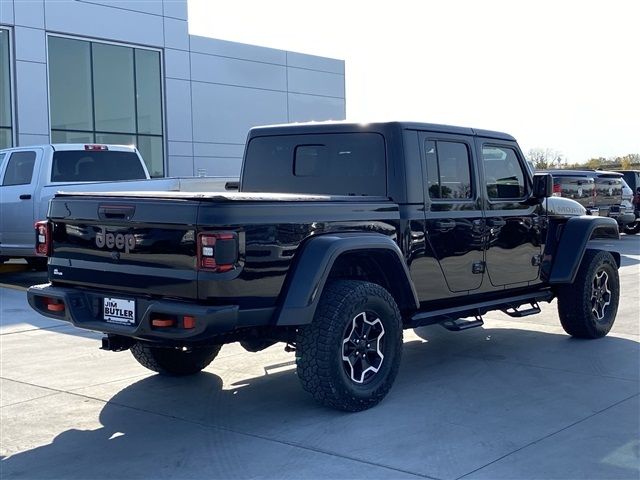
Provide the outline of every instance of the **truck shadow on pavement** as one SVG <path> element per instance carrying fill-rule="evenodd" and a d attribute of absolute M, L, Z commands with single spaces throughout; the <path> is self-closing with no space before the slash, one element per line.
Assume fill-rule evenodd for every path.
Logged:
<path fill-rule="evenodd" d="M 58 396 L 50 411 L 27 414 L 23 425 L 25 439 L 48 424 L 47 434 L 74 425 L 47 444 L 6 458 L 1 462 L 2 478 L 103 478 L 168 477 L 261 478 L 342 477 L 397 478 L 412 472 L 437 478 L 457 478 L 513 453 L 512 469 L 506 473 L 498 469 L 508 458 L 490 466 L 508 477 L 629 477 L 638 477 L 638 341 L 612 337 L 584 342 L 559 334 L 508 328 L 480 328 L 456 334 L 432 327 L 407 335 L 400 373 L 388 397 L 377 407 L 354 415 L 319 407 L 300 387 L 293 369 L 270 374 L 242 373 L 248 354 L 228 357 L 218 375 L 209 371 L 187 378 L 170 378 L 153 375 L 123 387 L 105 385 Z M 238 369 L 234 371 L 234 357 L 238 357 Z M 606 427 L 597 422 L 602 416 Z"/>

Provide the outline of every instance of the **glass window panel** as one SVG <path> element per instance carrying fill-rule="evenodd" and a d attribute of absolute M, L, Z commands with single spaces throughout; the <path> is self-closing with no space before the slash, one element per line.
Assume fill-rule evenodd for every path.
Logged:
<path fill-rule="evenodd" d="M 137 110 L 138 128 L 138 133 L 145 134 L 162 134 L 162 117 L 161 86 L 160 55 L 158 51 L 154 51 L 135 49 L 135 56 Z"/>
<path fill-rule="evenodd" d="M 99 144 L 125 145 L 135 145 L 135 135 L 115 134 L 95 133 L 95 142 Z"/>
<path fill-rule="evenodd" d="M 0 149 L 5 148 L 7 148 L 12 146 L 12 130 L 8 128 L 0 128 Z"/>
<path fill-rule="evenodd" d="M 441 198 L 458 199 L 470 199 L 472 194 L 469 156 L 467 147 L 464 143 L 452 142 L 438 141 L 437 145 Z"/>
<path fill-rule="evenodd" d="M 425 148 L 426 170 L 426 177 L 427 188 L 430 198 L 441 198 L 441 195 L 439 177 L 437 161 L 436 146 L 434 141 L 425 141 Z"/>
<path fill-rule="evenodd" d="M 524 197 L 526 189 L 523 169 L 514 150 L 506 147 L 496 147 L 484 146 L 482 150 L 488 197 L 492 199 L 516 199 Z"/>
<path fill-rule="evenodd" d="M 137 147 L 141 155 L 144 160 L 151 177 L 160 177 L 164 176 L 164 166 L 163 143 L 162 137 L 138 136 L 138 142 Z"/>
<path fill-rule="evenodd" d="M 93 43 L 93 70 L 94 92 L 95 130 L 100 131 L 130 133 L 135 133 L 135 105 L 133 59 L 133 48 Z"/>
<path fill-rule="evenodd" d="M 94 134 L 90 132 L 57 131 L 53 130 L 51 133 L 51 139 L 52 143 L 95 143 Z"/>
<path fill-rule="evenodd" d="M 8 127 L 12 127 L 11 114 L 10 64 L 9 51 L 9 32 L 6 30 L 0 30 L 0 126 Z"/>
<path fill-rule="evenodd" d="M 48 40 L 50 100 L 51 110 L 51 129 L 93 130 L 93 123 L 91 85 L 90 42 L 50 36 Z"/>
<path fill-rule="evenodd" d="M 20 152 L 15 152 L 10 156 L 2 185 L 4 186 L 28 184 L 31 182 L 34 168 L 36 155 L 34 151 L 18 151 Z"/>

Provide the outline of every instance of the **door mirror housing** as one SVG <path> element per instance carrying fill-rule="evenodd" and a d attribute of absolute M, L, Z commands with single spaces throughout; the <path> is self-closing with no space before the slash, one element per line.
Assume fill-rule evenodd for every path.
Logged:
<path fill-rule="evenodd" d="M 552 196 L 553 192 L 553 178 L 551 174 L 547 173 L 535 173 L 533 177 L 533 188 L 532 197 L 541 201 L 547 198 Z"/>

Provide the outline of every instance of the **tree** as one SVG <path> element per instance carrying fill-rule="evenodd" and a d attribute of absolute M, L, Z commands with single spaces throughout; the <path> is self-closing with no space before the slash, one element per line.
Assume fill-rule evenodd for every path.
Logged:
<path fill-rule="evenodd" d="M 544 149 L 540 148 L 534 148 L 529 150 L 527 157 L 527 159 L 533 163 L 536 169 L 560 168 L 562 166 L 563 156 L 561 152 L 548 148 Z"/>

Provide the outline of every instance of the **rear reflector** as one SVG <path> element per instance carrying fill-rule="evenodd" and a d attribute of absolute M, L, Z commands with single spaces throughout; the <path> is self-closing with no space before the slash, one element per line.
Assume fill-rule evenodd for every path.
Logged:
<path fill-rule="evenodd" d="M 151 320 L 152 326 L 160 328 L 165 328 L 174 326 L 175 322 L 174 320 L 170 319 L 154 319 L 152 321 Z"/>
<path fill-rule="evenodd" d="M 46 297 L 45 299 L 44 297 L 44 304 L 46 305 L 46 309 L 49 311 L 59 313 L 64 311 L 65 310 L 65 306 L 63 302 L 57 299 L 53 298 Z"/>
<path fill-rule="evenodd" d="M 191 316 L 184 316 L 183 319 L 183 328 L 186 329 L 191 329 L 195 328 L 195 318 Z"/>

